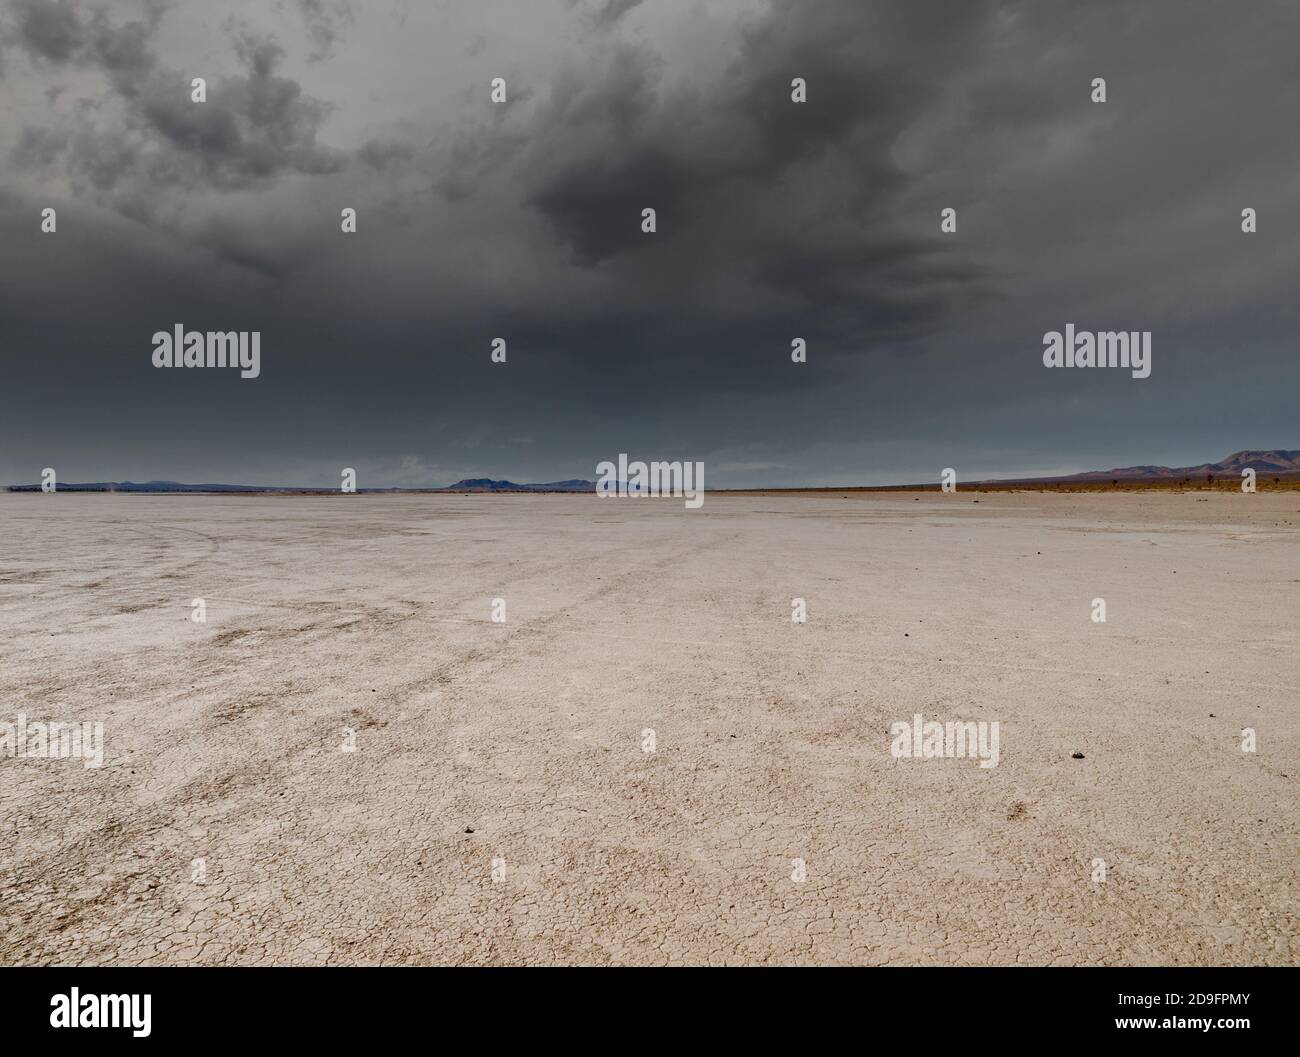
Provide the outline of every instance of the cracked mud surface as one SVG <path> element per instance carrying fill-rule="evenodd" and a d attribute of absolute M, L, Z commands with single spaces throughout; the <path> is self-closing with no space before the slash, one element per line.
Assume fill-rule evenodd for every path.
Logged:
<path fill-rule="evenodd" d="M 1291 964 L 1297 963 L 1300 555 L 1297 495 L 957 495 L 713 496 L 691 513 L 677 501 L 544 496 L 278 498 L 0 495 L 0 720 L 104 721 L 105 763 L 0 758 L 0 964 L 674 963 Z M 893 759 L 888 728 L 920 711 L 928 718 L 1000 721 L 1001 762 Z M 808 623 L 790 622 L 793 597 L 807 599 Z M 1240 751 L 1242 727 L 1257 730 L 1258 752 Z M 1106 598 L 1108 623 L 1090 622 L 1094 597 Z M 191 599 L 206 599 L 207 623 L 191 622 Z M 1106 882 L 1091 882 L 1093 858 L 1106 860 Z M 506 623 L 490 621 L 496 597 L 506 599 Z M 794 858 L 806 860 L 806 882 L 791 880 Z M 194 860 L 206 861 L 206 883 L 191 880 Z M 656 752 L 642 751 L 642 730 L 655 731 Z"/>

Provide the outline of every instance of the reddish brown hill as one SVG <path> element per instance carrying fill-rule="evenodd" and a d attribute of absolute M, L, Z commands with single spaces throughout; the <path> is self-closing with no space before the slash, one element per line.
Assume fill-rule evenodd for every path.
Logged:
<path fill-rule="evenodd" d="M 1138 480 L 1192 478 L 1219 475 L 1240 476 L 1242 469 L 1252 468 L 1260 475 L 1269 474 L 1280 476 L 1300 474 L 1300 450 L 1243 450 L 1230 455 L 1218 463 L 1209 463 L 1191 467 L 1137 466 L 1085 472 L 1058 478 L 1064 481 Z"/>

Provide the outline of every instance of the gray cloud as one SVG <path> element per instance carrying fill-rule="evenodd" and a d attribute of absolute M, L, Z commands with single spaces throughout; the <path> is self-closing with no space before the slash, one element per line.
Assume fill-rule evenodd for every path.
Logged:
<path fill-rule="evenodd" d="M 685 81 L 653 46 L 615 41 L 553 72 L 549 94 L 490 138 L 477 128 L 462 133 L 455 149 L 445 154 L 438 185 L 451 201 L 491 197 L 503 187 L 544 218 L 572 264 L 619 279 L 625 307 L 673 305 L 675 329 L 693 315 L 705 320 L 766 313 L 847 350 L 874 336 L 897 338 L 934 329 L 963 298 L 982 296 L 979 266 L 937 238 L 937 221 L 923 235 L 913 221 L 899 223 L 911 181 L 891 159 L 891 144 L 932 104 L 946 64 L 955 56 L 987 49 L 987 5 L 967 5 L 947 19 L 941 43 L 932 41 L 935 20 L 896 13 L 866 21 L 858 4 L 820 4 L 797 19 L 775 16 L 741 27 L 735 53 L 703 80 Z M 791 81 L 798 76 L 812 86 L 808 104 L 791 103 Z M 657 210 L 658 233 L 648 238 L 640 229 L 641 209 Z"/>
<path fill-rule="evenodd" d="M 47 167 L 53 164 L 67 146 L 70 135 L 67 131 L 25 126 L 22 131 L 20 139 L 12 154 L 15 164 L 24 167 Z"/>
<path fill-rule="evenodd" d="M 352 24 L 355 16 L 348 0 L 296 0 L 296 6 L 302 18 L 312 45 L 310 57 L 314 62 L 326 59 L 332 54 L 346 27 Z"/>
<path fill-rule="evenodd" d="M 341 154 L 317 144 L 317 130 L 330 108 L 328 104 L 304 95 L 297 81 L 275 75 L 284 50 L 272 39 L 243 34 L 236 40 L 236 51 L 248 75 L 219 78 L 209 91 L 209 102 L 199 107 L 190 103 L 188 94 L 176 91 L 185 82 L 172 73 L 153 77 L 138 86 L 132 97 L 136 113 L 151 131 L 185 163 L 170 169 L 181 180 L 204 182 L 219 188 L 237 188 L 287 172 L 319 175 L 337 171 L 345 163 Z"/>
<path fill-rule="evenodd" d="M 385 170 L 392 166 L 409 162 L 416 156 L 416 150 L 411 144 L 390 137 L 369 140 L 358 150 L 357 157 L 373 169 Z"/>
<path fill-rule="evenodd" d="M 46 168 L 61 160 L 75 189 L 105 197 L 122 212 L 136 216 L 148 214 L 159 195 L 175 188 L 231 191 L 267 182 L 285 173 L 319 175 L 337 172 L 346 162 L 343 154 L 317 143 L 317 132 L 331 106 L 304 93 L 297 81 L 276 74 L 285 50 L 271 38 L 246 31 L 233 33 L 232 50 L 245 73 L 208 78 L 207 102 L 191 102 L 190 76 L 158 62 L 154 39 L 163 8 L 150 4 L 146 19 L 115 24 L 102 8 L 83 20 L 71 6 L 49 0 L 23 0 L 19 12 L 17 40 L 38 58 L 103 73 L 115 105 L 83 97 L 63 128 L 25 127 L 14 162 Z"/>
<path fill-rule="evenodd" d="M 825 1 L 798 6 L 757 0 L 411 5 L 401 15 L 328 2 L 250 6 L 215 39 L 200 4 L 87 6 L 20 0 L 6 19 L 8 113 L 0 117 L 6 172 L 0 236 L 13 251 L 0 266 L 0 343 L 33 351 L 15 367 L 16 385 L 33 398 L 4 406 L 4 457 L 37 460 L 52 445 L 153 462 L 84 475 L 230 476 L 255 463 L 268 479 L 364 463 L 372 474 L 483 473 L 550 478 L 583 475 L 612 450 L 715 459 L 726 484 L 888 480 L 960 464 L 970 473 L 1217 459 L 1223 446 L 1294 447 L 1293 275 L 1299 271 L 1297 145 L 1293 6 L 1261 2 L 1248 20 L 1209 3 Z M 147 334 L 176 320 L 265 331 L 264 377 L 243 387 L 148 370 Z M 1156 330 L 1156 369 L 1148 382 L 1058 377 L 1039 363 L 1041 333 L 1066 322 Z M 60 205 L 59 235 L 42 240 L 32 219 L 41 204 Z M 493 370 L 485 354 L 493 335 L 510 339 L 510 366 Z M 208 76 L 208 104 L 189 103 L 189 78 Z M 1260 233 L 1239 233 L 1243 205 L 1260 209 Z M 789 364 L 791 337 L 809 340 L 809 364 Z M 1111 101 L 1091 104 L 1089 80 L 1107 76 Z M 939 209 L 958 209 L 958 235 L 939 233 Z M 509 103 L 487 101 L 493 76 L 508 78 Z M 357 234 L 339 233 L 342 207 L 358 209 Z M 807 79 L 808 103 L 790 102 L 791 78 Z M 658 232 L 640 232 L 645 206 L 658 210 Z"/>
<path fill-rule="evenodd" d="M 596 25 L 600 28 L 604 29 L 612 27 L 627 13 L 641 4 L 643 0 L 606 0 L 594 13 L 593 17 Z"/>
<path fill-rule="evenodd" d="M 86 31 L 70 0 L 15 0 L 13 6 L 17 24 L 17 42 L 38 57 L 58 63 L 67 62 L 83 48 L 86 42 Z"/>

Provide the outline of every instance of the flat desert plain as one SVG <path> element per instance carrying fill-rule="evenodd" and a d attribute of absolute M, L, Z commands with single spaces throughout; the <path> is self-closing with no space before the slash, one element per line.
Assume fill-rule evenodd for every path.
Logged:
<path fill-rule="evenodd" d="M 957 494 L 712 495 L 694 512 L 677 500 L 548 495 L 248 497 L 0 494 L 0 721 L 103 722 L 103 763 L 0 755 L 0 963 L 434 963 L 1295 964 L 1299 958 L 1300 498 L 1295 493 Z M 895 759 L 890 725 L 914 717 L 1000 723 L 998 766 L 967 758 Z M 807 623 L 792 622 L 792 599 L 806 600 Z"/>

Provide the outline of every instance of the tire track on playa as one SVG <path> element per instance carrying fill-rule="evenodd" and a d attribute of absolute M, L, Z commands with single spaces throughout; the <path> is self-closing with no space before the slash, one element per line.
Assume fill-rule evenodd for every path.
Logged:
<path fill-rule="evenodd" d="M 1011 671 L 1109 678 L 1135 684 L 1175 681 L 1195 686 L 1200 693 L 1232 694 L 1236 692 L 1246 694 L 1261 690 L 1287 694 L 1300 693 L 1300 686 L 1238 681 L 1230 688 L 1206 686 L 1202 678 L 1175 674 L 1142 677 L 1112 671 L 1040 665 L 1023 665 L 973 659 L 949 660 L 898 654 L 885 656 L 816 645 L 794 644 L 787 646 L 769 645 L 754 647 L 768 653 L 793 652 L 802 655 L 812 651 L 839 658 L 872 664 L 897 661 L 896 669 L 921 661 L 939 667 L 974 667 Z M 732 653 L 741 653 L 752 644 L 747 640 L 712 640 L 657 637 L 655 642 L 664 646 L 726 650 Z M 634 633 L 606 630 L 589 624 L 580 628 L 564 629 L 563 634 L 584 635 L 616 641 L 645 642 L 645 637 Z M 463 625 L 500 626 L 479 619 L 446 617 L 431 619 Z M 557 633 L 552 629 L 516 625 L 512 630 L 521 635 L 546 632 Z"/>
<path fill-rule="evenodd" d="M 129 859 L 157 833 L 177 826 L 180 818 L 202 813 L 202 804 L 224 798 L 237 789 L 245 807 L 227 818 L 232 821 L 258 813 L 258 803 L 274 795 L 274 786 L 283 780 L 291 756 L 267 759 L 251 753 L 246 767 L 225 767 L 210 779 L 184 781 L 152 809 L 140 810 L 140 805 L 120 813 L 131 820 L 127 825 L 112 824 L 90 835 L 49 849 L 49 854 L 35 854 L 26 859 L 23 876 L 14 878 L 13 891 L 29 891 L 40 877 L 67 876 L 67 861 Z M 104 901 L 115 905 L 125 893 L 111 883 L 98 897 L 93 905 L 64 912 L 57 933 L 104 912 Z M 44 948 L 43 932 L 17 928 L 8 934 L 14 941 L 25 932 L 30 945 L 20 943 L 19 949 Z M 237 726 L 226 735 L 239 739 L 243 729 L 255 720 L 249 709 L 227 718 Z M 218 544 L 205 556 L 173 565 L 172 569 L 192 568 L 220 549 Z M 131 798 L 130 786 L 113 790 L 110 799 L 115 802 Z M 450 658 L 443 667 L 450 670 L 465 659 L 465 655 Z M 263 666 L 273 665 L 276 657 L 263 653 L 259 660 Z M 138 762 L 144 768 L 156 751 L 147 750 Z M 402 619 L 384 621 L 390 631 L 401 625 Z M 191 740 L 204 741 L 202 728 L 190 734 Z M 370 608 L 371 623 L 375 623 L 376 612 Z M 40 914 L 30 916 L 33 923 L 40 921 Z M 122 951 L 126 961 L 131 959 L 130 951 Z M 158 856 L 145 856 L 155 862 Z"/>
<path fill-rule="evenodd" d="M 401 740 L 432 747 L 431 757 L 441 755 L 446 766 L 438 785 L 443 794 L 424 797 L 424 790 L 395 791 L 402 799 L 402 831 L 418 845 L 423 832 L 446 828 L 446 817 L 477 818 L 481 812 L 498 812 L 516 805 L 498 803 L 499 797 L 484 797 L 482 783 L 473 782 L 477 765 L 457 758 L 449 739 L 474 716 L 465 712 L 474 687 L 487 685 L 504 669 L 517 663 L 519 640 L 532 635 L 545 636 L 554 621 L 562 618 L 572 607 L 556 607 L 521 624 L 495 625 L 479 621 L 485 629 L 495 629 L 499 635 L 491 642 L 476 641 L 473 646 L 457 649 L 419 675 L 387 688 L 384 699 L 389 704 L 388 715 L 405 703 L 416 702 L 437 690 L 439 705 L 401 716 Z M 395 792 L 390 786 L 399 776 L 392 773 L 367 777 L 365 799 L 388 800 Z M 389 624 L 389 636 L 400 627 L 409 632 L 422 619 L 420 611 L 412 611 Z M 665 567 L 680 559 L 675 553 L 659 560 L 657 568 Z M 537 826 L 529 823 L 520 835 L 525 839 Z M 409 805 L 414 793 L 422 802 L 417 809 Z M 590 591 L 588 597 L 611 590 L 606 586 Z M 453 849 L 443 848 L 453 864 L 457 858 Z M 645 569 L 624 573 L 629 579 Z M 545 805 L 526 805 L 546 811 Z"/>
<path fill-rule="evenodd" d="M 82 627 L 102 621 L 106 615 L 129 615 L 174 604 L 174 598 L 157 598 L 160 583 L 173 579 L 182 579 L 183 575 L 213 560 L 225 545 L 220 537 L 202 531 L 176 526 L 157 527 L 148 530 L 129 525 L 118 525 L 116 531 L 132 534 L 165 555 L 178 544 L 172 538 L 173 533 L 184 533 L 208 544 L 205 553 L 178 557 L 172 565 L 160 567 L 138 559 L 128 552 L 116 568 L 95 570 L 96 579 L 86 583 L 65 583 L 60 586 L 73 602 L 75 592 L 88 591 L 92 593 L 91 612 L 79 617 L 62 616 L 59 623 L 61 634 L 67 635 Z M 13 637 L 32 636 L 43 637 L 49 634 L 48 628 L 41 626 L 29 630 L 15 629 Z M 113 592 L 116 596 L 116 610 L 110 613 L 104 610 L 101 592 Z M 84 611 L 88 603 L 78 601 L 78 606 Z M 70 576 L 78 570 L 67 569 L 64 576 Z M 149 597 L 142 601 L 140 596 L 147 593 Z"/>
<path fill-rule="evenodd" d="M 118 531 L 128 532 L 155 546 L 174 548 L 180 544 L 171 537 L 176 533 L 182 533 L 199 539 L 209 546 L 204 554 L 182 557 L 175 566 L 162 568 L 150 567 L 149 576 L 153 579 L 172 578 L 213 559 L 222 549 L 224 542 L 220 537 L 198 530 L 176 525 L 156 523 L 146 529 L 131 525 L 117 525 Z M 141 568 L 133 563 L 127 568 L 109 574 L 108 579 L 118 579 L 130 576 L 143 576 Z M 129 554 L 124 560 L 130 562 Z M 166 555 L 166 548 L 160 552 Z"/>
<path fill-rule="evenodd" d="M 628 859 L 618 835 L 624 825 L 618 803 L 599 792 L 609 783 L 622 780 L 622 772 L 612 772 L 595 748 L 572 756 L 567 715 L 570 699 L 563 695 L 535 700 L 518 699 L 484 719 L 472 710 L 474 687 L 498 686 L 498 676 L 528 660 L 520 657 L 520 645 L 541 645 L 528 654 L 565 655 L 550 648 L 565 621 L 598 598 L 621 592 L 666 572 L 698 549 L 686 546 L 627 568 L 589 587 L 578 602 L 548 609 L 519 624 L 497 625 L 499 636 L 494 642 L 462 652 L 421 679 L 403 683 L 403 693 L 421 693 L 431 684 L 449 680 L 438 716 L 428 713 L 416 723 L 427 732 L 436 724 L 457 735 L 468 754 L 446 753 L 452 776 L 439 812 L 472 821 L 486 842 L 481 854 L 508 850 L 534 880 L 522 881 L 508 904 L 519 912 L 552 919 L 593 912 L 581 894 L 600 882 L 608 867 L 598 864 Z M 513 747 L 522 742 L 525 727 L 541 757 L 531 757 L 522 773 L 511 770 Z M 500 935 L 503 919 L 493 916 L 493 934 Z M 577 861 L 588 865 L 580 874 L 571 873 Z M 466 675 L 465 662 L 475 662 L 476 669 Z M 542 884 L 542 876 L 556 874 L 552 883 Z M 551 733 L 539 738 L 538 727 Z"/>
<path fill-rule="evenodd" d="M 490 680 L 503 668 L 512 664 L 521 637 L 547 634 L 547 628 L 574 608 L 561 606 L 537 615 L 521 625 L 505 625 L 496 641 L 453 649 L 450 655 L 416 677 L 386 687 L 382 713 L 400 741 L 430 746 L 432 757 L 442 753 L 451 763 L 434 788 L 394 789 L 390 785 L 403 776 L 382 761 L 368 773 L 354 774 L 349 795 L 357 800 L 385 802 L 396 796 L 403 805 L 403 833 L 419 843 L 423 832 L 445 828 L 444 818 L 480 810 L 460 791 L 473 768 L 451 756 L 448 738 L 465 717 L 466 699 L 473 686 Z M 124 812 L 132 822 L 104 833 L 83 847 L 83 854 L 118 859 L 159 860 L 159 853 L 147 851 L 157 833 L 182 829 L 201 818 L 229 833 L 258 831 L 273 814 L 265 807 L 289 781 L 301 746 L 279 753 L 247 752 L 223 762 L 216 772 L 187 776 L 172 789 L 161 788 L 150 809 Z M 364 607 L 362 627 L 381 636 L 371 649 L 379 653 L 405 646 L 411 630 L 427 615 L 421 607 L 401 612 L 385 607 Z M 262 713 L 256 708 L 241 708 L 221 718 L 222 739 L 235 744 L 259 745 L 255 729 Z M 129 893 L 120 886 L 108 886 L 93 906 L 67 914 L 64 923 L 70 929 L 104 911 L 106 902 L 136 921 L 139 915 L 120 905 Z M 309 844 L 297 852 L 282 847 L 278 857 L 311 874 Z M 438 690 L 440 707 L 401 717 L 402 706 L 417 703 L 431 690 Z M 58 849 L 52 861 L 42 855 L 30 860 L 36 876 L 66 859 L 71 848 Z M 274 669 L 277 654 L 258 644 L 258 665 Z M 330 629 L 287 629 L 287 638 L 297 641 L 309 630 L 324 630 L 317 643 L 331 640 Z M 318 604 L 283 603 L 277 608 L 318 613 Z M 185 924 L 172 913 L 150 925 L 180 928 Z M 649 568 L 661 571 L 681 558 L 675 552 Z M 621 589 L 607 584 L 589 593 L 588 597 Z M 625 583 L 646 570 L 642 567 L 622 573 Z M 201 746 L 206 736 L 201 729 L 190 737 Z M 245 880 L 232 892 L 236 896 L 254 882 Z M 203 907 L 224 894 L 212 889 Z M 131 797 L 130 787 L 117 793 L 116 800 Z M 301 839 L 311 841 L 322 834 L 306 833 Z M 149 751 L 137 763 L 146 767 Z M 138 932 L 150 934 L 141 921 Z"/>
<path fill-rule="evenodd" d="M 656 575 L 678 567 L 686 558 L 726 546 L 732 536 L 702 547 L 690 544 L 680 546 L 661 556 L 603 577 L 599 585 L 590 587 L 579 602 L 554 607 L 538 614 L 521 623 L 498 625 L 485 621 L 466 622 L 500 630 L 500 638 L 490 646 L 479 645 L 447 661 L 431 674 L 406 684 L 404 691 L 417 694 L 431 683 L 440 683 L 448 679 L 450 672 L 461 670 L 471 661 L 487 666 L 474 676 L 474 682 L 485 683 L 508 667 L 519 663 L 518 651 L 523 640 L 535 639 L 536 652 L 564 654 L 556 646 L 557 640 L 566 633 L 563 622 L 574 619 L 581 610 L 598 600 L 626 593 L 630 586 L 654 580 Z M 446 695 L 440 721 L 447 731 L 472 719 L 462 713 L 466 703 L 464 692 Z M 549 709 L 557 730 L 565 725 L 565 706 L 557 701 Z M 473 814 L 474 806 L 467 803 L 460 807 L 465 814 Z M 467 765 L 457 762 L 454 767 L 462 777 Z"/>

